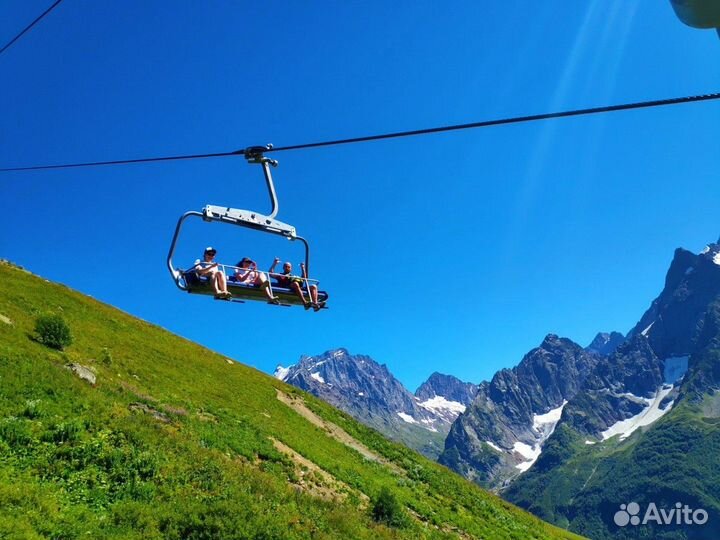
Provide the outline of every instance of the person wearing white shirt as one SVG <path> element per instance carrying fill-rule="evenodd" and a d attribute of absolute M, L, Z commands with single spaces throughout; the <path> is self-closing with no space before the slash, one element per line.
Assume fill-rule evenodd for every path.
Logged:
<path fill-rule="evenodd" d="M 211 247 L 207 247 L 204 252 L 202 260 L 197 259 L 194 266 L 196 273 L 200 276 L 208 277 L 214 288 L 215 294 L 215 299 L 229 300 L 233 296 L 227 289 L 227 284 L 225 274 L 218 267 L 218 263 L 214 261 L 216 250 Z"/>

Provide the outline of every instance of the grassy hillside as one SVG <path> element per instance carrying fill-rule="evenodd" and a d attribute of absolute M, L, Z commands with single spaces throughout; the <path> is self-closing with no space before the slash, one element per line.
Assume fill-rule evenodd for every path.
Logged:
<path fill-rule="evenodd" d="M 82 295 L 6 264 L 0 264 L 0 538 L 142 538 L 199 539 L 222 538 L 514 538 L 575 538 L 571 534 L 544 523 L 400 445 L 391 442 L 320 401 L 277 380 Z M 48 348 L 33 338 L 36 316 L 46 313 L 60 314 L 70 326 L 75 342 L 62 353 Z M 65 367 L 72 363 L 88 367 L 97 379 L 93 386 Z"/>

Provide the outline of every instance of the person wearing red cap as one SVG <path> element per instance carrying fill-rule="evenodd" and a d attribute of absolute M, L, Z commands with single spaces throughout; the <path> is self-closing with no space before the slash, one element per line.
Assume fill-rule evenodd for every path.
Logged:
<path fill-rule="evenodd" d="M 213 247 L 207 247 L 204 252 L 202 260 L 196 260 L 194 266 L 195 270 L 199 276 L 208 277 L 213 286 L 215 293 L 215 299 L 229 300 L 233 296 L 227 289 L 227 284 L 225 274 L 218 267 L 218 263 L 214 261 L 215 256 L 217 252 Z"/>

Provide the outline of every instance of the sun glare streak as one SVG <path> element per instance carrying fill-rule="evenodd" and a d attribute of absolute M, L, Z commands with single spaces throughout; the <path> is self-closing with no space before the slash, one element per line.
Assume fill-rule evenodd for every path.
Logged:
<path fill-rule="evenodd" d="M 638 9 L 639 4 L 635 3 L 629 6 L 625 0 L 614 0 L 605 23 L 586 77 L 583 94 L 592 94 L 598 102 L 605 103 L 612 102 L 618 80 L 618 72 Z M 583 153 L 582 168 L 575 177 L 574 190 L 579 198 L 587 192 L 587 188 L 595 177 L 590 173 L 595 169 L 601 141 L 605 133 L 609 118 L 605 114 L 589 121 L 584 141 L 580 149 Z M 600 59 L 604 56 L 610 58 L 604 62 Z M 579 211 L 581 206 L 574 207 Z"/>
<path fill-rule="evenodd" d="M 547 122 L 542 124 L 539 133 L 528 160 L 526 171 L 520 182 L 520 186 L 516 205 L 512 213 L 513 217 L 507 235 L 507 240 L 503 243 L 506 251 L 505 258 L 515 251 L 521 241 L 527 220 L 527 214 L 537 196 L 547 155 L 555 138 L 557 122 Z M 589 42 L 591 25 L 598 16 L 602 16 L 600 8 L 606 6 L 606 0 L 593 0 L 586 10 L 582 22 L 578 28 L 561 76 L 554 93 L 547 106 L 551 110 L 556 110 L 565 103 L 571 90 L 576 83 L 577 74 Z"/>

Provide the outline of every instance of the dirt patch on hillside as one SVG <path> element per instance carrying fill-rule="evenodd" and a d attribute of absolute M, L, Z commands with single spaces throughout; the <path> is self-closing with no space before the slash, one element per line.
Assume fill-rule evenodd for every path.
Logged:
<path fill-rule="evenodd" d="M 335 424 L 325 420 L 309 409 L 305 404 L 302 398 L 289 395 L 276 388 L 278 401 L 279 400 L 290 407 L 313 424 L 327 432 L 330 436 L 349 447 L 355 450 L 368 460 L 375 461 L 387 466 L 398 474 L 404 474 L 403 470 L 393 463 L 374 452 L 362 443 Z"/>
<path fill-rule="evenodd" d="M 298 480 L 293 484 L 303 491 L 320 498 L 332 501 L 345 501 L 350 493 L 354 492 L 362 501 L 363 506 L 368 504 L 369 498 L 363 493 L 352 489 L 346 484 L 338 480 L 331 474 L 280 441 L 271 437 L 270 439 L 277 450 L 286 455 L 295 463 L 295 470 Z"/>

